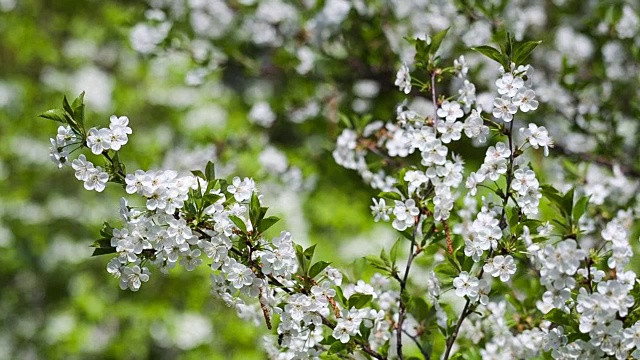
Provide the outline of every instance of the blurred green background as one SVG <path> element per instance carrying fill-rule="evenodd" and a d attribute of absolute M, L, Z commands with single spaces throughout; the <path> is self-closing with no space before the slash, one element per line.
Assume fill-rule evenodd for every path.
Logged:
<path fill-rule="evenodd" d="M 301 125 L 286 123 L 265 129 L 246 120 L 250 106 L 223 82 L 232 82 L 212 72 L 204 86 L 186 87 L 185 76 L 194 66 L 190 58 L 177 53 L 157 57 L 140 55 L 130 47 L 129 30 L 144 19 L 147 3 L 124 1 L 28 1 L 0 1 L 0 129 L 0 231 L 0 359 L 263 359 L 260 336 L 266 333 L 263 324 L 248 323 L 210 296 L 209 275 L 205 266 L 191 274 L 177 269 L 167 276 L 156 271 L 138 294 L 120 290 L 117 281 L 105 271 L 109 257 L 91 257 L 90 244 L 98 237 L 102 221 L 118 222 L 119 199 L 125 192 L 111 185 L 104 193 L 86 192 L 69 167 L 58 170 L 48 158 L 48 139 L 55 135 L 57 124 L 36 117 L 40 112 L 59 106 L 63 95 L 73 98 L 85 90 L 88 126 L 107 126 L 110 114 L 127 115 L 134 133 L 120 154 L 131 172 L 136 169 L 176 168 L 185 171 L 202 168 L 208 159 L 217 162 L 219 175 L 255 176 L 274 211 L 285 218 L 280 227 L 292 230 L 297 241 L 307 244 L 318 241 L 318 256 L 333 255 L 339 242 L 372 227 L 367 210 L 372 192 L 361 186 L 357 175 L 334 164 L 329 150 L 340 129 L 320 117 Z M 282 176 L 272 175 L 258 163 L 258 155 L 267 147 L 267 140 L 288 155 L 293 180 L 282 181 Z M 258 76 L 231 69 L 227 74 L 235 72 L 251 82 Z M 305 139 L 308 133 L 322 134 L 314 139 Z M 319 171 L 327 176 L 316 177 Z"/>
<path fill-rule="evenodd" d="M 401 36 L 413 36 L 453 27 L 442 52 L 448 64 L 461 53 L 470 61 L 479 94 L 492 91 L 497 67 L 467 48 L 491 42 L 509 29 L 525 39 L 545 41 L 531 59 L 539 76 L 542 105 L 534 120 L 549 127 L 568 152 L 586 149 L 606 160 L 623 159 L 627 170 L 639 169 L 638 127 L 637 61 L 640 56 L 638 34 L 621 39 L 615 27 L 625 8 L 624 2 L 590 5 L 580 1 L 511 2 L 503 1 L 406 2 L 388 1 L 353 2 L 353 8 L 336 23 L 318 16 L 331 1 L 306 1 L 292 24 L 282 20 L 274 27 L 283 44 L 256 45 L 244 32 L 245 20 L 279 14 L 255 14 L 256 6 L 240 7 L 241 1 L 211 2 L 236 14 L 223 36 L 211 36 L 216 48 L 200 58 L 191 40 L 204 38 L 189 26 L 189 15 L 178 15 L 168 36 L 154 44 L 163 51 L 144 54 L 131 48 L 131 33 L 136 24 L 160 25 L 164 20 L 154 10 L 172 8 L 172 1 L 74 1 L 0 0 L 0 140 L 0 264 L 0 359 L 264 359 L 260 344 L 265 327 L 244 321 L 210 296 L 207 267 L 188 274 L 178 268 L 166 276 L 156 272 L 137 294 L 122 290 L 106 271 L 107 257 L 91 257 L 90 245 L 98 236 L 102 221 L 116 222 L 122 190 L 111 185 L 104 193 L 86 192 L 68 167 L 60 170 L 48 159 L 48 139 L 56 134 L 56 124 L 36 117 L 40 112 L 59 106 L 63 95 L 72 98 L 86 90 L 88 126 L 107 126 L 110 114 L 129 116 L 133 135 L 120 154 L 130 170 L 172 168 L 184 171 L 201 168 L 209 160 L 216 161 L 218 175 L 254 176 L 273 211 L 285 219 L 275 231 L 287 228 L 301 244 L 318 243 L 317 256 L 343 266 L 359 256 L 376 253 L 395 239 L 388 226 L 373 226 L 368 207 L 376 192 L 363 185 L 358 175 L 336 165 L 330 153 L 340 132 L 339 114 L 371 114 L 373 120 L 391 120 L 404 97 L 393 85 L 396 70 L 407 53 Z M 569 161 L 543 169 L 538 158 L 531 159 L 544 180 L 556 181 L 562 168 L 570 169 L 560 182 L 588 183 L 599 176 Z M 252 119 L 251 110 L 259 102 L 268 102 L 276 122 L 265 128 Z M 296 52 L 304 46 L 313 50 L 315 59 L 312 72 L 296 71 L 304 56 Z M 620 46 L 619 73 L 636 75 L 614 77 L 606 46 Z M 470 164 L 478 164 L 484 154 L 468 144 L 456 148 Z M 272 147 L 286 156 L 285 170 L 273 171 L 273 156 L 259 157 Z M 625 203 L 612 205 L 635 206 L 635 193 Z M 439 85 L 455 94 L 455 83 Z M 571 108 L 588 110 L 578 114 L 562 112 Z M 598 29 L 603 22 L 612 28 Z"/>

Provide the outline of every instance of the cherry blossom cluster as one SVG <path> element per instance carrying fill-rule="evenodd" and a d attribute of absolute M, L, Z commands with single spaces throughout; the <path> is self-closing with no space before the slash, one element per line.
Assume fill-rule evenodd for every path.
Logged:
<path fill-rule="evenodd" d="M 128 135 L 132 134 L 132 129 L 128 126 L 129 122 L 128 117 L 124 116 L 118 117 L 114 115 L 110 117 L 110 123 L 109 128 L 93 128 L 89 129 L 89 133 L 86 140 L 88 146 L 93 154 L 98 155 L 107 150 L 112 150 L 117 151 L 128 142 Z"/>
<path fill-rule="evenodd" d="M 264 219 L 265 208 L 253 178 L 234 177 L 230 182 L 212 177 L 213 163 L 207 166 L 207 175 L 198 171 L 185 175 L 172 170 L 136 171 L 126 174 L 117 154 L 131 132 L 127 118 L 113 116 L 110 129 L 91 128 L 84 142 L 85 131 L 61 126 L 55 139 L 56 148 L 75 144 L 80 150 L 84 147 L 106 159 L 105 171 L 88 160 L 83 153 L 70 162 L 77 178 L 84 181 L 86 189 L 102 191 L 108 182 L 119 183 L 132 198 L 122 198 L 120 209 L 121 226 L 117 228 L 106 225 L 101 233 L 104 238 L 95 244 L 101 252 L 117 254 L 107 265 L 107 271 L 120 280 L 120 288 L 137 291 L 150 279 L 152 265 L 165 273 L 178 266 L 192 272 L 205 261 L 210 264 L 212 293 L 238 312 L 240 317 L 258 322 L 264 321 L 270 329 L 277 318 L 277 342 L 272 340 L 267 347 L 287 358 L 316 358 L 327 349 L 327 336 L 342 344 L 352 342 L 372 353 L 392 340 L 397 320 L 390 315 L 397 311 L 399 293 L 393 287 L 389 280 L 377 274 L 372 280 L 375 287 L 360 280 L 353 284 L 342 284 L 342 273 L 325 262 L 315 263 L 322 268 L 310 276 L 300 272 L 300 247 L 293 242 L 290 232 L 283 231 L 270 241 L 263 234 L 264 229 L 275 222 L 274 218 Z M 402 328 L 406 333 L 415 334 L 418 326 L 408 315 Z M 405 221 L 416 214 L 410 208 Z M 62 165 L 69 164 L 66 159 L 58 162 Z M 262 220 L 270 220 L 266 226 Z"/>
<path fill-rule="evenodd" d="M 368 155 L 392 159 L 407 158 L 419 150 L 421 167 L 412 166 L 398 174 L 407 186 L 404 193 L 397 183 L 391 191 L 397 194 L 373 199 L 372 211 L 375 221 L 391 221 L 393 228 L 399 231 L 415 228 L 414 236 L 423 236 L 421 222 L 428 216 L 442 223 L 447 232 L 446 222 L 457 198 L 451 195 L 463 178 L 464 162 L 449 151 L 448 144 L 460 139 L 463 130 L 468 137 L 486 141 L 490 126 L 507 136 L 507 141 L 498 141 L 488 147 L 483 164 L 466 178 L 467 197 L 464 208 L 457 211 L 462 222 L 454 227 L 453 233 L 464 237 L 464 256 L 481 265 L 459 270 L 450 283 L 456 295 L 467 301 L 460 318 L 468 317 L 467 306 L 479 311 L 488 310 L 485 315 L 464 325 L 461 331 L 477 344 L 483 336 L 487 339 L 481 352 L 483 358 L 531 358 L 549 350 L 554 358 L 567 359 L 608 355 L 625 360 L 637 348 L 639 324 L 624 322 L 635 302 L 630 292 L 636 284 L 636 273 L 624 270 L 633 253 L 627 239 L 628 216 L 622 215 L 607 224 L 601 234 L 602 245 L 597 256 L 606 256 L 606 264 L 616 275 L 611 276 L 594 264 L 594 255 L 582 249 L 574 237 L 551 242 L 553 227 L 535 220 L 540 225 L 532 235 L 527 225 L 516 227 L 508 224 L 506 213 L 514 211 L 516 224 L 539 216 L 539 209 L 544 190 L 523 154 L 529 149 L 543 149 L 546 157 L 554 143 L 545 127 L 530 123 L 519 129 L 521 143 L 515 144 L 514 117 L 518 112 L 529 113 L 540 106 L 526 79 L 531 79 L 532 68 L 528 65 L 516 67 L 513 63 L 509 72 L 500 69 L 501 75 L 496 84 L 499 96 L 494 99 L 491 113 L 502 125 L 484 117 L 481 108 L 474 109 L 473 84 L 466 80 L 460 89 L 458 100 L 434 100 L 435 116 L 431 117 L 401 106 L 395 123 L 372 122 L 362 131 L 347 129 L 341 134 L 341 140 L 349 138 L 349 146 L 339 140 L 333 156 L 339 164 L 359 171 L 361 175 L 369 172 Z M 569 340 L 567 326 L 558 326 L 547 320 L 532 324 L 515 335 L 504 319 L 508 316 L 506 302 L 495 302 L 491 293 L 493 277 L 508 284 L 516 273 L 516 253 L 512 254 L 514 247 L 524 248 L 531 266 L 538 272 L 544 292 L 536 306 L 541 313 L 556 316 L 551 310 L 566 314 L 576 321 L 575 328 L 589 337 Z M 506 179 L 506 188 L 495 192 L 501 201 L 483 198 L 484 203 L 479 213 L 474 213 L 475 202 L 470 198 L 477 195 L 479 186 L 490 189 L 489 182 L 497 186 L 501 179 Z M 408 66 L 403 64 L 397 74 L 396 86 L 407 95 L 411 92 L 412 78 Z M 455 61 L 456 76 L 464 78 L 464 58 Z M 587 224 L 581 212 L 573 221 Z M 433 297 L 433 305 L 439 306 L 439 298 Z M 372 187 L 387 191 L 376 182 Z M 591 221 L 589 230 L 594 231 L 595 225 Z"/>
<path fill-rule="evenodd" d="M 535 92 L 527 86 L 524 77 L 530 78 L 533 70 L 529 65 L 525 66 L 516 67 L 512 66 L 510 71 L 506 71 L 501 66 L 500 71 L 502 75 L 496 82 L 497 90 L 501 96 L 494 99 L 494 106 L 492 113 L 495 118 L 501 119 L 505 122 L 511 122 L 518 109 L 524 113 L 537 109 L 539 104 L 535 97 Z"/>
<path fill-rule="evenodd" d="M 403 357 L 403 340 L 411 339 L 426 359 L 432 355 L 421 346 L 430 338 L 420 337 L 432 331 L 444 336 L 444 360 L 456 351 L 457 335 L 480 346 L 482 359 L 531 358 L 546 352 L 559 359 L 591 358 L 605 355 L 623 359 L 640 355 L 640 326 L 635 305 L 636 273 L 625 270 L 633 254 L 629 241 L 630 212 L 619 212 L 613 220 L 604 213 L 593 217 L 586 212 L 590 199 L 579 185 L 563 194 L 551 186 L 540 184 L 527 155 L 540 148 L 546 157 L 554 143 L 546 128 L 529 122 L 519 129 L 520 117 L 540 107 L 530 83 L 533 69 L 528 65 L 501 67 L 490 112 L 478 102 L 465 57 L 456 58 L 451 67 L 441 67 L 435 50 L 427 48 L 438 41 L 418 43 L 416 63 L 402 63 L 395 84 L 407 96 L 418 88 L 430 99 L 429 106 L 398 105 L 394 121 L 343 119 L 347 126 L 338 137 L 333 156 L 338 165 L 357 171 L 372 188 L 382 190 L 370 206 L 375 221 L 389 222 L 401 237 L 390 250 L 365 259 L 381 272 L 368 281 L 358 280 L 343 284 L 342 274 L 325 261 L 312 262 L 314 247 L 305 249 L 295 243 L 287 230 L 270 239 L 264 233 L 277 219 L 267 218 L 262 196 L 252 178 L 216 179 L 213 165 L 185 176 L 171 170 L 125 172 L 117 153 L 131 132 L 126 117 L 112 117 L 109 128 L 85 131 L 77 126 L 61 126 L 52 142 L 51 158 L 61 167 L 69 162 L 86 189 L 102 191 L 108 182 L 119 183 L 135 200 L 122 199 L 120 228 L 105 227 L 96 249 L 117 256 L 108 263 L 107 271 L 120 279 L 120 288 L 137 291 L 150 277 L 150 264 L 165 272 L 179 265 L 191 272 L 206 261 L 211 271 L 212 293 L 238 312 L 239 317 L 276 328 L 277 337 L 264 342 L 271 357 L 288 359 L 317 358 L 327 351 L 352 355 L 357 349 L 375 358 Z M 455 142 L 460 141 L 463 133 L 476 144 L 489 142 L 479 169 L 469 172 L 462 157 L 452 151 Z M 82 154 L 70 162 L 67 147 L 74 144 L 106 159 L 104 167 L 94 165 Z M 524 293 L 514 285 L 527 272 L 540 278 L 531 293 Z M 555 228 L 541 219 L 548 215 L 540 210 L 543 197 L 564 219 L 554 219 Z M 451 83 L 457 96 L 438 95 L 438 83 L 448 75 L 456 80 Z M 250 116 L 257 123 L 271 123 L 274 117 L 261 105 Z M 444 293 L 450 291 L 463 308 L 454 310 L 444 304 Z M 411 280 L 412 265 L 426 273 L 425 281 Z M 413 67 L 430 74 L 429 82 L 411 76 Z M 538 309 L 518 309 L 526 301 Z M 476 198 L 481 195 L 483 200 L 479 210 Z M 426 262 L 413 261 L 426 254 Z M 598 225 L 607 223 L 599 233 Z M 418 288 L 420 296 L 410 293 Z"/>
<path fill-rule="evenodd" d="M 131 128 L 128 126 L 129 120 L 125 115 L 120 117 L 113 115 L 110 119 L 110 123 L 109 128 L 91 128 L 86 139 L 86 146 L 89 147 L 94 154 L 98 155 L 105 151 L 112 150 L 116 151 L 128 142 L 128 137 L 132 132 Z M 87 160 L 85 155 L 81 154 L 78 158 L 72 161 L 72 166 L 75 171 L 75 175 L 77 179 L 83 181 L 85 189 L 99 192 L 103 191 L 110 177 L 108 173 L 100 166 L 96 166 L 91 162 Z M 68 163 L 70 150 L 68 148 L 72 146 L 80 147 L 83 140 L 81 134 L 77 134 L 71 126 L 59 126 L 57 134 L 55 138 L 51 138 L 50 157 L 53 162 L 57 164 L 59 168 Z"/>
<path fill-rule="evenodd" d="M 70 126 L 59 126 L 57 132 L 56 138 L 50 138 L 51 147 L 50 148 L 50 160 L 56 164 L 58 168 L 62 168 L 68 161 L 69 153 L 68 147 L 77 143 L 77 139 L 76 135 L 72 130 Z"/>

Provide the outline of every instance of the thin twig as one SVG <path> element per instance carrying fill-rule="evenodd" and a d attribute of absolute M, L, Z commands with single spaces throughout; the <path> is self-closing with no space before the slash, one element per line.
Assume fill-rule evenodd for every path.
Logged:
<path fill-rule="evenodd" d="M 423 213 L 419 213 L 415 220 L 409 255 L 403 277 L 400 282 L 399 307 L 398 319 L 396 332 L 397 340 L 397 355 L 399 360 L 403 360 L 402 345 L 402 328 L 406 309 L 406 305 L 403 299 L 403 296 L 405 292 L 412 263 L 415 257 L 414 249 L 416 244 L 416 238 L 417 230 L 422 214 Z"/>
<path fill-rule="evenodd" d="M 430 360 L 430 355 L 422 345 L 417 337 L 410 334 L 405 330 L 403 329 L 402 331 L 414 342 L 420 351 L 423 356 L 424 359 L 426 360 Z"/>
<path fill-rule="evenodd" d="M 448 359 L 454 343 L 456 339 L 460 328 L 467 315 L 467 311 L 469 307 L 471 299 L 467 298 L 465 305 L 459 318 L 454 329 L 454 331 L 451 335 L 447 340 L 446 345 L 446 350 L 443 359 L 446 360 Z"/>

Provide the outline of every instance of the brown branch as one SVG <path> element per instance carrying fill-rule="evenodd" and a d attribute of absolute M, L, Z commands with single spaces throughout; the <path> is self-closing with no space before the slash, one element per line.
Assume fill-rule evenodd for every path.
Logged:
<path fill-rule="evenodd" d="M 406 287 L 408 282 L 408 277 L 415 254 L 414 249 L 416 245 L 416 240 L 417 230 L 422 214 L 423 213 L 419 213 L 415 220 L 409 255 L 403 277 L 400 282 L 399 307 L 398 319 L 396 333 L 397 338 L 396 343 L 397 353 L 398 359 L 403 360 L 402 345 L 402 328 L 404 320 L 406 308 L 406 305 L 403 299 L 403 296 L 406 291 Z"/>

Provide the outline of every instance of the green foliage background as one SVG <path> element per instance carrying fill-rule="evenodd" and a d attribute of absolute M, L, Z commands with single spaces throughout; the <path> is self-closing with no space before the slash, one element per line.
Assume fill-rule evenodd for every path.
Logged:
<path fill-rule="evenodd" d="M 265 328 L 244 321 L 210 296 L 206 266 L 191 274 L 177 269 L 167 276 L 155 273 L 139 293 L 123 292 L 105 270 L 107 258 L 90 258 L 90 247 L 103 220 L 116 220 L 121 191 L 112 187 L 102 194 L 85 191 L 68 169 L 58 170 L 48 159 L 47 139 L 55 134 L 55 125 L 35 117 L 44 110 L 58 106 L 62 95 L 74 96 L 84 89 L 90 97 L 97 87 L 110 86 L 107 98 L 87 102 L 88 126 L 105 126 L 111 114 L 128 115 L 134 132 L 121 155 L 131 167 L 144 169 L 161 168 L 165 157 L 175 148 L 196 149 L 215 144 L 220 165 L 233 164 L 233 175 L 254 176 L 259 182 L 272 180 L 255 161 L 267 142 L 286 152 L 291 164 L 299 167 L 306 179 L 315 179 L 315 185 L 299 193 L 306 226 L 305 234 L 292 234 L 308 243 L 318 243 L 318 258 L 349 262 L 348 245 L 352 240 L 372 254 L 379 252 L 377 239 L 391 238 L 389 234 L 374 227 L 368 209 L 373 191 L 366 188 L 356 174 L 336 166 L 330 154 L 339 131 L 338 111 L 349 113 L 353 86 L 359 79 L 374 79 L 382 86 L 369 111 L 374 119 L 390 120 L 403 96 L 392 86 L 399 61 L 385 40 L 382 28 L 393 19 L 381 1 L 379 13 L 364 17 L 352 11 L 336 35 L 348 50 L 348 57 L 324 56 L 310 76 L 288 76 L 286 70 L 295 62 L 285 50 L 269 54 L 268 70 L 257 59 L 267 56 L 258 49 L 247 49 L 229 39 L 221 45 L 232 55 L 225 68 L 208 75 L 206 85 L 195 89 L 184 86 L 184 75 L 195 67 L 193 61 L 177 52 L 161 58 L 139 56 L 129 45 L 129 29 L 144 19 L 145 3 L 125 1 L 52 1 L 22 0 L 13 10 L 0 13 L 0 138 L 4 146 L 0 146 L 0 358 L 83 359 L 183 359 L 263 359 L 259 343 Z M 264 130 L 246 120 L 250 105 L 243 90 L 261 78 L 276 85 L 270 106 L 281 116 L 316 94 L 318 84 L 326 84 L 331 91 L 322 100 L 320 115 L 300 125 L 278 121 L 272 129 Z M 545 1 L 549 25 L 526 36 L 550 44 L 552 29 L 567 23 L 586 33 L 604 16 L 619 17 L 620 2 L 587 13 L 580 1 L 569 1 L 562 7 Z M 568 89 L 580 91 L 606 77 L 602 58 L 595 57 L 589 64 L 567 65 L 556 80 Z M 626 81 L 613 82 L 615 97 L 605 103 L 614 131 L 620 114 L 638 119 L 638 96 Z M 639 149 L 629 145 L 617 131 L 598 135 L 597 153 L 610 159 L 623 158 L 631 169 L 638 169 Z M 175 344 L 182 329 L 177 325 L 191 314 L 203 317 L 212 325 L 210 340 L 191 348 Z M 469 146 L 457 148 L 469 163 L 479 162 L 482 154 Z M 474 19 L 476 2 L 456 1 L 461 13 Z M 189 124 L 189 115 L 204 108 L 210 122 Z M 509 21 L 499 17 L 504 6 L 493 9 L 496 38 L 501 35 L 498 28 Z M 629 62 L 638 61 L 638 45 L 627 44 Z M 558 114 L 550 107 L 540 121 L 558 121 Z M 593 36 L 595 46 L 599 48 L 614 34 Z M 278 230 L 295 225 L 285 220 Z M 563 77 L 570 76 L 575 80 L 568 84 Z M 578 172 L 571 181 L 585 175 Z"/>
<path fill-rule="evenodd" d="M 247 106 L 232 94 L 213 95 L 206 89 L 194 90 L 202 102 L 212 102 L 227 109 L 228 118 L 224 126 L 186 129 L 182 120 L 190 108 L 163 104 L 162 99 L 174 89 L 184 89 L 184 75 L 190 65 L 188 61 L 179 61 L 160 77 L 153 73 L 154 60 L 137 55 L 129 46 L 129 29 L 141 20 L 146 4 L 140 2 L 60 1 L 55 2 L 26 0 L 19 3 L 14 10 L 0 14 L 0 84 L 7 99 L 0 110 L 0 204 L 0 359 L 20 358 L 75 359 L 89 358 L 148 359 L 259 359 L 264 357 L 259 345 L 264 326 L 246 322 L 209 295 L 209 275 L 205 267 L 191 274 L 178 270 L 166 276 L 154 271 L 151 281 L 138 293 L 122 291 L 106 271 L 107 257 L 91 258 L 90 244 L 97 238 L 102 221 L 118 219 L 118 198 L 125 193 L 112 187 L 101 194 L 85 191 L 67 167 L 59 171 L 48 159 L 48 138 L 55 134 L 56 125 L 36 117 L 44 110 L 58 106 L 62 95 L 73 96 L 84 89 L 89 97 L 93 89 L 72 82 L 80 79 L 72 75 L 86 66 L 98 68 L 114 86 L 108 104 L 102 112 L 87 104 L 87 126 L 106 126 L 110 114 L 127 115 L 135 132 L 121 154 L 127 163 L 143 169 L 160 168 L 165 154 L 178 145 L 189 149 L 216 143 L 219 150 L 228 145 L 229 152 L 219 151 L 221 163 L 231 160 L 237 163 L 235 175 L 265 177 L 256 164 L 257 156 L 264 146 L 260 129 L 246 121 Z M 335 125 L 320 119 L 294 130 L 287 124 L 271 129 L 272 142 L 287 150 L 291 163 L 301 167 L 307 177 L 320 170 L 326 175 L 318 179 L 316 188 L 305 195 L 304 211 L 309 222 L 310 242 L 318 242 L 319 256 L 334 257 L 336 244 L 372 226 L 367 208 L 373 192 L 362 187 L 356 174 L 344 170 L 333 163 L 330 152 L 337 130 Z M 187 351 L 172 343 L 164 343 L 150 334 L 166 328 L 170 338 L 177 338 L 175 324 L 185 314 L 198 314 L 211 323 L 213 331 L 209 341 Z M 325 133 L 314 144 L 306 140 L 304 133 Z M 49 81 L 42 79 L 53 70 L 63 77 Z"/>

